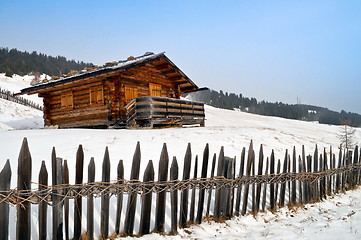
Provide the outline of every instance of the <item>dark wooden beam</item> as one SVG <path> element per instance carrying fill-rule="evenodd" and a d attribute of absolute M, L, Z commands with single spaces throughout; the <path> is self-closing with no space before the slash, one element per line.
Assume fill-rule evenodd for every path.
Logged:
<path fill-rule="evenodd" d="M 171 69 L 166 71 L 161 71 L 161 73 L 166 75 L 169 74 L 177 73 L 175 69 Z"/>
<path fill-rule="evenodd" d="M 168 77 L 169 80 L 174 81 L 172 80 L 177 80 L 182 79 L 182 76 L 176 76 L 172 77 Z M 186 82 L 188 82 L 187 80 Z"/>
<path fill-rule="evenodd" d="M 164 64 L 155 65 L 154 63 L 154 67 L 158 70 L 166 69 L 169 68 L 169 64 L 167 63 L 162 63 Z"/>

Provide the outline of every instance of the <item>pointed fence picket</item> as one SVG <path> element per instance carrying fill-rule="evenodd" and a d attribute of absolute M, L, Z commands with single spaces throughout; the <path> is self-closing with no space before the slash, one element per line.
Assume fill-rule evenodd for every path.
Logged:
<path fill-rule="evenodd" d="M 95 182 L 95 159 L 91 158 L 88 167 L 88 182 L 83 184 L 84 155 L 82 145 L 78 148 L 75 165 L 75 185 L 69 184 L 69 161 L 58 158 L 54 147 L 51 156 L 52 186 L 48 186 L 48 173 L 45 162 L 42 161 L 38 177 L 38 185 L 36 189 L 31 189 L 31 176 L 32 160 L 26 137 L 22 144 L 18 160 L 17 189 L 10 189 L 11 169 L 8 159 L 0 173 L 0 240 L 9 239 L 9 208 L 13 205 L 17 206 L 16 239 L 30 239 L 31 233 L 30 204 L 38 204 L 38 239 L 81 239 L 85 234 L 89 240 L 96 236 L 104 239 L 110 236 L 140 236 L 152 232 L 176 234 L 179 228 L 184 228 L 190 224 L 201 223 L 205 218 L 217 221 L 249 213 L 255 214 L 259 211 L 269 209 L 273 211 L 285 205 L 305 204 L 318 201 L 338 192 L 351 189 L 360 184 L 361 178 L 361 154 L 358 146 L 352 151 L 340 151 L 337 163 L 331 147 L 329 153 L 325 150 L 319 154 L 316 146 L 313 156 L 305 154 L 304 145 L 301 154 L 297 157 L 295 146 L 291 156 L 286 149 L 282 167 L 279 159 L 276 164 L 274 151 L 264 160 L 263 146 L 259 149 L 257 170 L 252 140 L 246 155 L 246 148 L 242 149 L 239 165 L 235 162 L 237 157 L 231 158 L 224 155 L 224 148 L 222 147 L 218 157 L 214 154 L 210 173 L 208 173 L 209 145 L 204 148 L 200 176 L 198 172 L 198 156 L 196 156 L 193 166 L 193 175 L 190 179 L 192 160 L 191 147 L 189 143 L 185 155 L 182 181 L 179 177 L 178 161 L 174 156 L 169 169 L 169 158 L 166 144 L 164 144 L 160 156 L 158 173 L 154 173 L 153 160 L 149 161 L 143 175 L 143 180 L 139 181 L 140 173 L 141 151 L 139 141 L 135 150 L 129 181 L 124 178 L 123 159 L 118 162 L 116 181 L 110 181 L 111 169 L 108 148 L 106 148 L 103 160 L 101 182 Z M 82 198 L 87 198 L 86 219 L 86 233 L 82 233 Z M 94 232 L 94 208 L 100 209 L 100 232 Z M 69 199 L 74 199 L 74 217 L 72 230 L 69 224 Z M 48 205 L 52 205 L 52 237 L 47 231 Z M 117 197 L 115 220 L 110 217 L 110 200 Z M 170 211 L 170 230 L 165 228 L 165 217 L 167 206 Z M 126 213 L 122 223 L 123 195 L 127 195 Z M 94 206 L 94 197 L 101 197 L 100 206 Z M 114 232 L 109 232 L 109 221 L 115 222 Z M 153 196 L 156 196 L 155 209 L 152 209 Z M 140 212 L 139 220 L 135 215 L 137 207 Z M 140 229 L 133 229 L 137 220 Z M 236 166 L 240 167 L 236 176 Z M 155 229 L 150 229 L 153 221 Z M 213 174 L 217 165 L 216 177 Z M 140 204 L 136 204 L 139 195 Z M 158 176 L 157 182 L 154 175 Z"/>

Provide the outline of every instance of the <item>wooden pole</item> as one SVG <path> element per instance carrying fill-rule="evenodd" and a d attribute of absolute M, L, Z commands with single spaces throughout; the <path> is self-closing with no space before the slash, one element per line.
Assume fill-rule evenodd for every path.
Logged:
<path fill-rule="evenodd" d="M 199 225 L 201 223 L 203 215 L 204 202 L 205 196 L 205 189 L 200 187 L 199 192 L 198 206 L 197 213 L 196 221 Z M 203 153 L 203 160 L 201 174 L 201 179 L 205 179 L 207 177 L 207 173 L 209 156 L 209 147 L 208 143 L 207 143 Z"/>
<path fill-rule="evenodd" d="M 276 184 L 272 183 L 270 185 L 270 208 L 272 211 L 275 210 L 275 185 Z M 275 173 L 275 160 L 274 151 L 273 149 L 271 154 L 270 161 L 270 173 L 271 175 Z"/>
<path fill-rule="evenodd" d="M 267 197 L 266 199 L 267 193 L 267 183 L 264 183 L 263 192 L 262 207 L 262 211 L 265 211 L 266 207 L 266 201 Z M 266 163 L 265 175 L 268 175 L 269 167 L 269 159 L 267 156 Z"/>
<path fill-rule="evenodd" d="M 297 181 L 299 182 L 298 188 L 299 186 L 299 203 L 302 204 L 303 204 L 304 199 L 303 198 L 304 194 L 303 191 L 304 193 L 303 185 L 304 187 L 303 181 L 299 180 L 301 181 Z M 299 171 L 297 172 L 302 173 L 304 172 L 302 160 L 300 155 L 298 159 L 299 167 Z"/>
<path fill-rule="evenodd" d="M 4 202 L 3 201 L 0 205 L 0 240 L 8 240 L 9 236 L 9 207 L 8 203 Z M 1 172 L 0 173 L 0 191 L 3 192 L 10 192 L 11 175 L 12 174 L 9 160 L 7 160 Z M 6 193 L 3 195 L 7 195 Z"/>
<path fill-rule="evenodd" d="M 239 216 L 240 206 L 241 199 L 242 187 L 244 185 L 240 184 L 239 184 L 237 188 L 236 198 L 235 211 L 235 215 L 238 216 Z M 240 165 L 239 174 L 239 176 L 237 177 L 241 178 L 243 177 L 244 171 L 245 156 L 245 152 L 246 148 L 244 146 L 241 153 Z"/>
<path fill-rule="evenodd" d="M 145 187 L 142 197 L 142 205 L 140 222 L 139 235 L 149 234 L 150 230 L 150 222 L 152 198 L 151 186 L 147 187 Z M 153 165 L 152 160 L 149 160 L 148 164 L 145 170 L 143 177 L 143 182 L 147 183 L 148 182 L 150 183 L 154 181 L 154 169 Z"/>
<path fill-rule="evenodd" d="M 195 207 L 195 200 L 196 188 L 194 187 L 192 187 L 191 201 L 190 208 L 190 214 L 189 221 L 190 223 L 194 223 Z M 198 164 L 198 156 L 196 156 L 195 161 L 194 170 L 193 179 L 195 179 L 197 178 Z"/>
<path fill-rule="evenodd" d="M 291 194 L 291 203 L 292 205 L 296 204 L 296 196 L 297 198 L 296 190 L 297 192 L 296 185 L 296 181 L 294 181 L 296 180 L 292 181 L 291 186 L 292 184 L 291 189 L 292 187 Z M 296 173 L 296 160 L 297 162 L 296 149 L 294 145 L 293 151 L 292 166 L 292 171 L 295 175 Z"/>
<path fill-rule="evenodd" d="M 206 216 L 209 216 L 210 210 L 210 205 L 212 197 L 212 189 L 211 187 L 208 191 L 207 208 L 206 212 Z M 212 163 L 211 174 L 211 178 L 215 177 L 214 176 L 215 167 L 216 161 L 216 154 L 214 154 L 213 157 Z"/>
<path fill-rule="evenodd" d="M 64 214 L 65 230 L 64 228 L 65 234 L 65 239 L 68 240 L 69 240 L 69 199 L 64 199 Z M 69 171 L 68 167 L 67 160 L 64 160 L 63 174 L 64 186 L 68 186 L 69 184 Z M 67 191 L 65 188 L 64 193 L 65 197 L 67 195 Z"/>
<path fill-rule="evenodd" d="M 93 194 L 91 194 L 87 196 L 87 239 L 89 240 L 93 240 L 94 238 L 94 198 Z M 88 167 L 88 183 L 92 183 L 95 182 L 95 164 L 93 156 L 90 160 Z"/>
<path fill-rule="evenodd" d="M 27 138 L 24 138 L 18 159 L 18 177 L 17 190 L 24 191 L 22 195 L 25 199 L 28 191 L 31 191 L 31 179 L 32 161 L 30 153 L 28 146 Z M 26 240 L 31 238 L 31 206 L 29 201 L 24 201 L 21 205 L 17 205 L 17 214 L 16 235 L 16 239 L 22 240 Z"/>
<path fill-rule="evenodd" d="M 104 191 L 101 197 L 101 220 L 100 224 L 101 232 L 101 238 L 105 240 L 108 236 L 109 230 L 109 202 L 110 198 L 109 195 L 109 191 Z M 102 166 L 102 181 L 105 185 L 110 182 L 110 159 L 109 154 L 108 147 L 106 147 Z"/>
<path fill-rule="evenodd" d="M 129 193 L 128 198 L 127 210 L 125 218 L 124 226 L 124 230 L 125 234 L 129 236 L 133 235 L 134 224 L 136 207 L 137 199 L 137 192 L 133 190 L 132 189 Z M 140 163 L 141 159 L 140 144 L 138 141 L 136 148 L 133 158 L 132 168 L 131 171 L 130 180 L 139 180 Z"/>
<path fill-rule="evenodd" d="M 117 205 L 116 216 L 115 233 L 118 235 L 120 231 L 120 222 L 122 209 L 123 203 L 123 190 L 120 190 L 118 194 L 117 195 Z M 117 183 L 119 184 L 123 184 L 124 182 L 124 169 L 123 160 L 119 160 L 117 168 Z"/>
<path fill-rule="evenodd" d="M 188 189 L 184 189 L 181 194 L 180 214 L 180 218 L 179 221 L 180 227 L 184 228 L 187 226 L 187 222 L 188 204 Z M 186 153 L 184 159 L 183 176 L 183 180 L 186 180 L 190 178 L 191 158 L 192 158 L 191 151 L 191 146 L 189 142 L 187 148 Z"/>
<path fill-rule="evenodd" d="M 176 234 L 177 232 L 177 228 L 178 222 L 177 224 L 178 218 L 178 192 L 177 190 L 173 190 L 171 193 L 171 230 L 170 234 Z M 173 157 L 173 160 L 171 165 L 170 174 L 170 180 L 174 182 L 174 184 L 177 179 L 178 181 L 178 165 L 176 157 Z"/>
<path fill-rule="evenodd" d="M 55 196 L 54 194 L 53 201 L 53 239 L 57 239 L 58 240 L 63 239 L 63 205 L 61 196 L 63 192 L 62 189 L 56 189 Z M 54 186 L 57 186 L 63 184 L 63 162 L 62 158 L 56 158 L 55 166 L 56 174 L 55 172 L 56 177 L 55 181 L 56 185 Z"/>
<path fill-rule="evenodd" d="M 47 236 L 47 203 L 42 198 L 46 196 L 44 194 L 40 194 L 39 205 L 38 215 L 39 221 L 38 225 L 39 231 L 39 239 L 46 240 Z M 41 191 L 47 189 L 48 181 L 48 173 L 45 165 L 45 161 L 42 161 L 41 168 L 39 174 L 38 183 L 39 181 L 39 191 Z"/>
<path fill-rule="evenodd" d="M 162 191 L 157 193 L 157 198 L 155 223 L 155 230 L 159 233 L 165 232 L 164 231 L 165 216 L 166 200 L 166 191 Z M 169 159 L 166 145 L 164 142 L 159 162 L 158 177 L 158 181 L 161 182 L 167 181 L 168 177 L 168 169 Z"/>
<path fill-rule="evenodd" d="M 264 161 L 263 147 L 261 143 L 259 154 L 258 171 L 258 175 L 262 175 L 263 171 L 263 159 Z M 261 189 L 262 185 L 263 184 L 259 183 L 257 185 L 256 195 L 256 199 L 255 212 L 257 212 L 259 211 L 261 195 Z"/>
<path fill-rule="evenodd" d="M 220 203 L 221 205 L 222 190 L 217 186 L 216 185 L 215 196 L 214 213 L 214 217 L 217 221 L 221 215 L 221 208 Z M 218 160 L 217 172 L 217 176 L 219 177 L 223 177 L 224 175 L 224 165 L 225 161 L 224 154 L 224 147 L 221 147 L 221 148 Z"/>
<path fill-rule="evenodd" d="M 252 139 L 248 150 L 247 168 L 246 172 L 246 176 L 248 176 L 249 177 L 251 175 L 251 171 L 254 160 L 253 147 L 253 142 Z M 248 201 L 249 188 L 249 184 L 247 184 L 246 183 L 245 188 L 243 199 L 242 211 L 241 214 L 244 215 L 246 214 Z"/>
<path fill-rule="evenodd" d="M 285 197 L 286 187 L 286 183 L 282 183 L 281 185 L 280 194 L 279 206 L 282 207 L 285 205 Z M 284 160 L 283 169 L 283 173 L 287 173 L 288 165 L 288 150 L 286 149 L 285 157 Z"/>
<path fill-rule="evenodd" d="M 81 231 L 82 211 L 82 199 L 79 195 L 74 198 L 74 240 L 80 239 L 81 235 Z M 82 184 L 83 182 L 83 173 L 84 159 L 84 155 L 82 145 L 79 145 L 76 155 L 76 170 L 75 168 L 76 173 L 75 180 L 75 184 Z"/>

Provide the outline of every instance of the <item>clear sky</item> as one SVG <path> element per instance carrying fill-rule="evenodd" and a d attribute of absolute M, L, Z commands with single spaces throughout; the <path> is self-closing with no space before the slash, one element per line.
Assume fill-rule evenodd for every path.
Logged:
<path fill-rule="evenodd" d="M 198 86 L 242 94 L 246 96 L 273 102 L 296 103 L 298 97 L 302 103 L 322 106 L 337 111 L 342 110 L 361 113 L 361 0 L 295 1 L 257 1 L 227 0 L 219 1 L 203 0 L 160 1 L 114 0 L 32 1 L 0 0 L 0 47 L 16 48 L 23 51 L 35 51 L 54 56 L 60 55 L 72 59 L 100 64 L 110 61 L 125 59 L 130 55 L 137 56 L 149 51 L 157 53 L 165 51 L 167 56 L 195 82 Z"/>

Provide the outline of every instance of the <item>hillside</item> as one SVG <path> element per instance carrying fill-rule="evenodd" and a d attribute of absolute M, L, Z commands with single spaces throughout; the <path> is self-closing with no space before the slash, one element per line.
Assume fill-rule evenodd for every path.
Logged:
<path fill-rule="evenodd" d="M 10 159 L 12 168 L 16 172 L 18 154 L 23 138 L 27 137 L 33 161 L 32 175 L 37 176 L 43 159 L 50 168 L 50 159 L 52 147 L 56 147 L 57 156 L 68 160 L 70 169 L 70 182 L 74 182 L 74 175 L 75 157 L 78 145 L 82 144 L 85 156 L 85 167 L 89 162 L 90 157 L 94 157 L 96 166 L 96 180 L 101 180 L 101 169 L 105 146 L 109 148 L 111 164 L 111 180 L 116 179 L 116 166 L 120 158 L 124 160 L 125 177 L 129 178 L 131 164 L 136 142 L 140 141 L 142 157 L 141 170 L 142 173 L 149 158 L 154 160 L 155 169 L 158 169 L 158 161 L 163 142 L 167 143 L 169 156 L 176 156 L 179 162 L 179 168 L 183 169 L 183 160 L 188 142 L 192 144 L 192 156 L 202 156 L 205 144 L 209 143 L 211 155 L 219 152 L 220 148 L 224 145 L 226 156 L 236 156 L 238 161 L 243 147 L 247 146 L 252 139 L 257 150 L 263 144 L 265 156 L 268 157 L 274 148 L 277 159 L 282 159 L 286 150 L 296 146 L 296 150 L 300 154 L 302 144 L 306 149 L 306 154 L 312 154 L 316 143 L 320 149 L 332 147 L 336 150 L 339 143 L 337 136 L 338 126 L 321 124 L 309 122 L 257 115 L 249 113 L 205 106 L 207 122 L 205 128 L 177 128 L 137 130 L 109 130 L 73 129 L 42 129 L 42 113 L 29 108 L 10 103 L 0 100 L 0 144 L 0 170 L 3 166 L 6 159 Z M 267 238 L 272 239 L 292 239 L 297 238 L 310 239 L 316 234 L 322 239 L 327 239 L 332 235 L 336 239 L 341 236 L 348 239 L 360 239 L 361 233 L 356 228 L 361 222 L 360 188 L 341 196 L 337 196 L 321 203 L 307 205 L 305 209 L 283 209 L 275 213 L 262 213 L 255 218 L 250 215 L 228 221 L 224 224 L 207 223 L 180 231 L 180 235 L 173 237 L 175 239 L 187 239 L 191 238 L 210 239 L 244 238 L 251 239 Z M 11 78 L 6 81 L 0 81 L 0 87 L 12 84 L 13 91 L 23 87 L 26 81 Z M 153 234 L 143 238 L 154 239 L 166 239 L 171 237 Z M 33 227 L 33 238 L 37 240 L 36 220 Z M 33 205 L 32 212 L 33 218 L 37 219 L 37 208 Z M 361 129 L 357 129 L 357 142 L 361 143 Z M 11 186 L 16 187 L 16 174 L 13 174 Z M 169 209 L 167 209 L 166 222 L 169 223 Z M 110 222 L 110 231 L 114 230 L 114 222 Z M 96 216 L 100 216 L 100 209 L 95 209 Z M 87 179 L 87 171 L 85 170 L 83 179 Z M 114 206 L 115 202 L 113 197 L 110 205 Z M 83 222 L 86 223 L 86 215 L 83 215 Z M 10 208 L 13 215 L 16 208 Z M 16 230 L 12 228 L 12 238 Z M 140 221 L 138 214 L 136 222 Z M 166 223 L 166 229 L 171 227 Z M 235 168 L 239 169 L 239 162 Z"/>
<path fill-rule="evenodd" d="M 306 121 L 316 121 L 320 123 L 326 124 L 341 125 L 348 121 L 351 126 L 361 127 L 361 115 L 356 113 L 348 112 L 343 110 L 339 112 L 333 111 L 323 107 L 298 103 L 299 104 L 290 104 L 279 102 L 272 103 L 265 101 L 259 101 L 255 98 L 250 98 L 246 97 L 241 94 L 229 93 L 224 93 L 221 89 L 219 92 L 214 90 L 208 90 L 206 91 L 201 91 L 187 94 L 187 98 L 192 100 L 202 102 L 209 105 L 221 108 L 230 109 L 238 109 L 245 112 L 253 113 L 268 116 L 273 116 Z"/>

